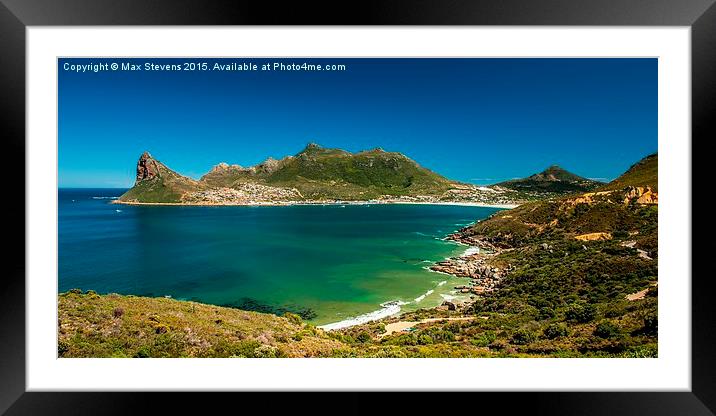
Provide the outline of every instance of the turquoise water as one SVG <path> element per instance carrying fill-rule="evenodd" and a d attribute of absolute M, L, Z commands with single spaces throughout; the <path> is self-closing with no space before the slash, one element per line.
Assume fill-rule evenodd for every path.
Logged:
<path fill-rule="evenodd" d="M 436 306 L 455 284 L 465 283 L 459 279 L 423 269 L 429 264 L 463 252 L 466 248 L 441 240 L 448 233 L 495 212 L 495 208 L 424 205 L 386 205 L 234 207 L 129 206 L 111 204 L 112 198 L 121 195 L 122 190 L 92 189 L 60 189 L 59 194 L 59 292 L 77 288 L 105 293 L 163 296 L 279 313 L 285 310 L 297 311 L 317 324 L 340 321 L 379 310 L 389 301 L 401 301 L 397 306 L 404 310 Z"/>

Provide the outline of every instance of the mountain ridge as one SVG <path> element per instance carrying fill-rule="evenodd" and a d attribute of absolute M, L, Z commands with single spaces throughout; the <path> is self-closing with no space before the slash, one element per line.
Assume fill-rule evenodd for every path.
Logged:
<path fill-rule="evenodd" d="M 396 202 L 455 202 L 513 206 L 531 200 L 557 196 L 593 189 L 604 184 L 578 176 L 555 165 L 526 178 L 503 182 L 489 186 L 478 186 L 449 179 L 423 166 L 400 152 L 387 151 L 379 147 L 355 152 L 321 146 L 310 141 L 302 150 L 295 154 L 276 159 L 269 157 L 257 164 L 249 167 L 222 162 L 215 165 L 197 180 L 182 175 L 171 169 L 147 152 L 142 153 L 137 163 L 135 185 L 118 199 L 119 203 L 236 205 L 257 204 L 287 204 L 293 202 L 369 201 Z"/>
<path fill-rule="evenodd" d="M 367 200 L 386 197 L 409 198 L 424 196 L 438 197 L 459 184 L 423 167 L 400 152 L 387 152 L 380 148 L 376 148 L 353 153 L 340 149 L 326 148 L 312 142 L 296 154 L 278 159 L 268 158 L 256 165 L 248 167 L 222 162 L 214 166 L 198 180 L 191 179 L 172 170 L 145 151 L 137 163 L 137 174 L 134 187 L 119 198 L 119 202 L 132 203 L 172 203 L 195 202 L 197 192 L 203 197 L 213 190 L 218 202 L 227 195 L 236 196 L 231 190 L 245 193 L 248 200 L 253 200 L 250 195 L 258 189 L 263 197 L 273 200 L 272 193 L 288 196 L 301 195 L 300 199 L 315 200 Z"/>

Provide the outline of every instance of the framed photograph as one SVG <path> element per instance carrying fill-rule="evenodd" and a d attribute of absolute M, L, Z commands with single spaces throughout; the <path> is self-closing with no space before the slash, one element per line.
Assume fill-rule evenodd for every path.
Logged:
<path fill-rule="evenodd" d="M 8 195 L 24 195 L 24 203 L 8 202 L 17 231 L 6 251 L 13 266 L 2 284 L 2 384 L 0 410 L 9 414 L 126 413 L 138 405 L 130 393 L 186 391 L 462 391 L 511 397 L 539 391 L 506 412 L 707 414 L 716 407 L 713 356 L 713 315 L 707 274 L 692 273 L 692 191 L 702 189 L 692 171 L 692 137 L 705 142 L 714 108 L 716 10 L 709 1 L 671 2 L 531 2 L 431 4 L 375 4 L 351 16 L 314 13 L 312 8 L 265 10 L 255 7 L 148 5 L 139 3 L 2 1 L 1 24 L 3 118 L 12 168 Z M 122 402 L 107 410 L 107 400 Z"/>

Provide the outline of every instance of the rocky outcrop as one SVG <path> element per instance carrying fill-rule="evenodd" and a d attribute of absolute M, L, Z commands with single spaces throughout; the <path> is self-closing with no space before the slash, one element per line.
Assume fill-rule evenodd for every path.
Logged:
<path fill-rule="evenodd" d="M 151 180 L 160 175 L 158 163 L 156 160 L 154 160 L 149 152 L 145 151 L 140 157 L 137 163 L 136 170 L 136 179 L 135 184 L 145 180 Z"/>
<path fill-rule="evenodd" d="M 257 172 L 265 174 L 269 174 L 273 173 L 279 169 L 283 161 L 284 160 L 277 160 L 271 157 L 270 157 L 258 165 L 254 167 L 252 167 L 254 172 Z M 287 157 L 284 159 L 289 160 L 290 157 Z"/>
<path fill-rule="evenodd" d="M 641 187 L 630 186 L 625 189 L 624 198 L 624 204 L 627 205 L 633 201 L 638 204 L 643 204 L 647 205 L 654 204 L 658 204 L 658 196 L 657 192 L 653 191 L 651 186 Z"/>
<path fill-rule="evenodd" d="M 440 305 L 446 310 L 454 311 L 457 310 L 457 305 L 453 302 L 446 300 Z"/>
<path fill-rule="evenodd" d="M 592 204 L 598 201 L 603 201 L 608 199 L 609 195 L 611 195 L 614 191 L 602 191 L 598 192 L 588 192 L 574 198 L 565 199 L 565 204 L 573 205 L 584 204 Z"/>
<path fill-rule="evenodd" d="M 596 232 L 592 233 L 588 233 L 574 236 L 576 240 L 583 241 L 601 241 L 608 240 L 612 239 L 612 234 L 608 232 Z"/>
<path fill-rule="evenodd" d="M 466 254 L 458 257 L 454 257 L 434 264 L 429 269 L 438 272 L 471 279 L 467 284 L 454 287 L 456 292 L 464 294 L 471 293 L 477 295 L 481 295 L 495 290 L 498 286 L 501 280 L 513 269 L 509 265 L 505 270 L 489 264 L 489 260 L 501 252 L 499 251 L 488 253 L 480 253 Z"/>
<path fill-rule="evenodd" d="M 212 168 L 209 173 L 213 173 L 226 172 L 232 170 L 240 170 L 244 169 L 241 166 L 236 164 L 230 165 L 224 162 L 221 162 Z"/>
<path fill-rule="evenodd" d="M 307 152 L 311 151 L 320 150 L 321 148 L 321 146 L 314 142 L 309 142 L 304 149 L 303 152 Z"/>

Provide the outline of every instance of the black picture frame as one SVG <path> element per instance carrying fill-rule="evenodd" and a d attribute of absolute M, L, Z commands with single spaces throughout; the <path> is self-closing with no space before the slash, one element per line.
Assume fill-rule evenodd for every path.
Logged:
<path fill-rule="evenodd" d="M 320 3 L 297 2 L 282 4 L 273 2 L 158 0 L 0 0 L 0 120 L 6 193 L 13 198 L 5 204 L 4 238 L 5 272 L 0 279 L 0 414 L 126 414 L 138 407 L 164 415 L 175 405 L 186 411 L 200 402 L 204 413 L 211 407 L 236 402 L 236 395 L 201 397 L 186 394 L 156 395 L 137 393 L 25 393 L 25 166 L 25 50 L 27 26 L 106 25 L 511 25 L 606 26 L 685 26 L 691 28 L 692 66 L 692 145 L 697 142 L 701 146 L 714 136 L 712 119 L 716 113 L 716 9 L 713 0 L 531 0 L 375 1 Z M 500 403 L 502 414 L 581 414 L 713 415 L 716 410 L 716 368 L 713 361 L 716 341 L 710 274 L 692 274 L 692 388 L 690 392 L 508 393 L 481 393 L 469 402 L 482 404 Z M 376 402 L 342 394 L 336 397 L 344 412 L 376 412 Z M 268 400 L 262 395 L 258 400 L 271 403 L 272 413 L 283 407 L 289 409 L 307 399 Z M 692 165 L 693 191 L 709 186 L 693 167 L 704 166 L 695 158 Z M 425 399 L 414 401 L 398 400 L 405 412 L 414 409 L 427 410 Z M 708 250 L 708 245 L 697 245 L 694 240 L 692 253 Z M 695 209 L 683 213 L 692 217 Z"/>

